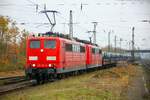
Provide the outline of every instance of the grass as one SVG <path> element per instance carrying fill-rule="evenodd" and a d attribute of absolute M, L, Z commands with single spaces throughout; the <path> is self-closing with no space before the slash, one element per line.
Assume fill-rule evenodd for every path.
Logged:
<path fill-rule="evenodd" d="M 146 79 L 146 86 L 149 92 L 149 93 L 148 93 L 143 96 L 145 100 L 150 100 L 150 74 L 150 70 L 146 68 L 144 68 L 145 75 Z"/>
<path fill-rule="evenodd" d="M 67 78 L 57 82 L 52 83 L 48 83 L 43 85 L 32 87 L 22 90 L 17 91 L 4 95 L 0 97 L 1 100 L 126 100 L 126 96 L 124 94 L 129 85 L 130 77 L 135 77 L 133 76 L 137 75 L 137 69 L 135 68 L 136 67 L 131 65 L 129 66 L 119 66 L 114 68 L 97 71 L 90 73 L 78 76 L 72 77 Z"/>

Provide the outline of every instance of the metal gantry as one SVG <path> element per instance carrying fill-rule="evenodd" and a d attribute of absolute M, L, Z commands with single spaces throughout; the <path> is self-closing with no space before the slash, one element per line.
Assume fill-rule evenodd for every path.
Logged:
<path fill-rule="evenodd" d="M 99 22 L 91 22 L 94 24 L 94 28 L 93 31 L 86 31 L 88 32 L 86 33 L 91 33 L 92 32 L 93 34 L 93 43 L 96 44 L 96 27 L 98 23 Z M 90 36 L 90 40 L 91 42 L 91 38 Z"/>
<path fill-rule="evenodd" d="M 72 10 L 70 10 L 70 16 L 69 20 L 70 18 L 69 23 L 69 36 L 72 40 L 73 38 L 73 19 L 72 14 Z"/>
<path fill-rule="evenodd" d="M 94 41 L 93 41 L 95 45 L 96 43 L 96 27 L 98 23 L 99 22 L 92 22 L 94 25 L 93 33 L 94 37 Z"/>
<path fill-rule="evenodd" d="M 50 31 L 53 32 L 53 29 L 56 24 L 56 21 L 55 14 L 59 12 L 58 11 L 52 10 L 48 10 L 46 9 L 46 5 L 44 5 L 44 10 L 40 12 L 42 13 L 46 13 L 45 14 L 51 26 Z M 53 20 L 54 18 L 53 22 L 52 22 L 47 13 L 49 12 L 53 14 Z"/>
<path fill-rule="evenodd" d="M 132 49 L 131 56 L 132 54 L 132 58 L 133 62 L 135 57 L 134 56 L 134 43 L 135 45 L 134 38 L 134 32 L 135 28 L 133 26 L 132 29 Z"/>

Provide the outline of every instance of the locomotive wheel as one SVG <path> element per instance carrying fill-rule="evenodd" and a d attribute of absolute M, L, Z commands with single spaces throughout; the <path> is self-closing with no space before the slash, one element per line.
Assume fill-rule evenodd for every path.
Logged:
<path fill-rule="evenodd" d="M 48 81 L 47 80 L 46 74 L 43 73 L 41 76 L 41 83 L 43 84 Z"/>
<path fill-rule="evenodd" d="M 62 79 L 62 74 L 57 74 L 57 79 L 60 79 L 58 80 Z"/>
<path fill-rule="evenodd" d="M 37 84 L 40 84 L 40 79 L 41 81 L 39 74 L 37 74 L 36 73 L 35 78 L 37 82 Z"/>

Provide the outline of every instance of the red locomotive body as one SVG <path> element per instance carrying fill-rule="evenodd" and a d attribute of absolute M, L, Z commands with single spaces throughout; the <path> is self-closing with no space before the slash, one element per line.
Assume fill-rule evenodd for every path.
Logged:
<path fill-rule="evenodd" d="M 61 43 L 57 40 L 59 39 L 54 38 L 40 37 L 30 37 L 32 38 L 28 38 L 27 45 L 27 66 L 25 67 L 30 68 L 48 68 L 53 66 L 57 66 L 55 65 L 59 63 L 57 63 L 59 60 L 59 47 L 60 49 L 59 44 Z"/>
<path fill-rule="evenodd" d="M 86 46 L 87 54 L 86 52 L 87 55 L 86 60 L 87 58 L 86 63 L 88 68 L 99 67 L 97 66 L 102 66 L 102 57 L 101 50 L 96 46 L 91 45 L 87 44 Z"/>
<path fill-rule="evenodd" d="M 66 46 L 64 47 L 65 49 L 62 55 L 63 56 L 64 56 L 65 61 L 63 65 L 63 68 L 65 69 L 65 73 L 67 70 L 67 72 L 69 71 L 73 71 L 77 70 L 86 69 L 86 58 L 85 45 L 81 43 L 74 41 L 69 40 L 65 40 L 63 44 Z"/>
<path fill-rule="evenodd" d="M 42 76 L 43 77 L 49 78 L 49 76 L 53 75 L 57 76 L 56 75 L 63 73 L 71 72 L 81 70 L 85 70 L 89 68 L 101 66 L 102 64 L 102 58 L 101 51 L 97 46 L 89 45 L 91 44 L 86 44 L 75 41 L 62 38 L 58 37 L 29 37 L 27 40 L 27 50 L 26 48 L 27 54 L 26 75 L 30 78 L 38 78 Z"/>

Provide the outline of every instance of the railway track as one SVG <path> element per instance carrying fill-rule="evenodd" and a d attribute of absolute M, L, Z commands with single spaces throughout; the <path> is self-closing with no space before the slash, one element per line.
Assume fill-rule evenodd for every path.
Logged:
<path fill-rule="evenodd" d="M 26 80 L 25 76 L 18 76 L 16 77 L 0 77 L 0 81 L 4 81 L 3 85 L 0 85 L 0 95 L 4 94 L 11 91 L 24 88 L 27 87 L 32 86 L 38 83 L 37 82 L 36 80 Z M 56 82 L 62 79 L 66 78 L 68 78 L 67 75 L 66 77 L 62 77 L 61 79 L 53 79 L 46 81 L 49 82 Z M 73 76 L 75 75 L 70 75 Z M 41 82 L 40 84 L 42 84 Z"/>
<path fill-rule="evenodd" d="M 0 95 L 7 93 L 7 92 L 19 89 L 29 86 L 33 85 L 35 82 L 32 80 L 30 80 L 30 81 L 25 78 L 25 76 L 17 76 L 13 77 L 0 77 Z"/>
<path fill-rule="evenodd" d="M 25 78 L 25 76 L 16 76 L 12 77 L 0 77 L 0 80 L 4 80 L 15 79 L 21 78 Z"/>
<path fill-rule="evenodd" d="M 19 89 L 26 87 L 31 86 L 34 84 L 35 84 L 36 81 L 34 80 L 29 80 L 31 81 L 27 80 L 25 81 L 24 81 L 16 83 L 6 85 L 0 86 L 0 95 L 4 94 L 11 91 Z"/>
<path fill-rule="evenodd" d="M 36 83 L 38 82 L 35 80 L 25 80 L 25 77 L 23 76 L 20 76 L 16 77 L 8 77 L 4 78 L 6 77 L 2 78 L 1 76 L 0 81 L 10 81 L 12 82 L 9 82 L 9 85 L 8 82 L 5 83 L 5 85 L 0 85 L 0 95 L 2 95 L 12 91 L 24 88 L 35 85 L 40 85 Z M 64 77 L 63 78 L 59 79 L 52 79 L 47 81 L 46 83 L 49 82 L 56 82 L 61 80 L 62 79 L 64 79 Z M 67 77 L 65 77 L 65 78 L 69 78 Z M 73 76 L 72 74 L 71 76 Z M 40 84 L 42 84 L 41 82 Z M 20 81 L 21 80 L 23 81 Z"/>
<path fill-rule="evenodd" d="M 21 82 L 26 80 L 25 76 L 17 76 L 13 77 L 0 77 L 0 84 L 1 82 L 0 86 L 3 85 L 11 84 Z"/>

